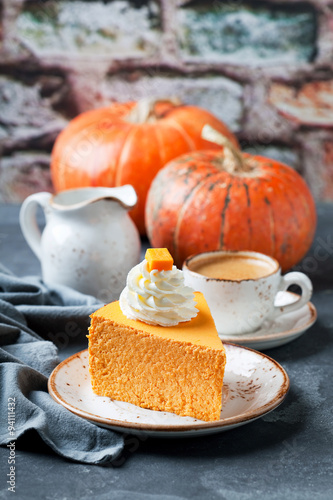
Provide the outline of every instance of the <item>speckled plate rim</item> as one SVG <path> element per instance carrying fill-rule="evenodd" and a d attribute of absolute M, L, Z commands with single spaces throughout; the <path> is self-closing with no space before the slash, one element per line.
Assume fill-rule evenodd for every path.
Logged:
<path fill-rule="evenodd" d="M 261 335 L 256 334 L 256 332 L 245 334 L 239 336 L 235 335 L 232 337 L 227 337 L 220 334 L 219 335 L 223 343 L 233 343 L 239 345 L 245 344 L 244 347 L 251 347 L 250 343 L 260 344 L 262 341 L 264 349 L 266 343 L 280 340 L 285 339 L 286 343 L 303 334 L 307 330 L 316 322 L 317 318 L 317 311 L 315 307 L 311 301 L 302 307 L 308 307 L 310 315 L 309 320 L 305 323 L 297 327 L 286 330 L 279 332 L 269 333 Z M 291 292 L 284 292 L 293 295 L 298 295 Z M 266 329 L 269 330 L 269 325 Z M 279 343 L 278 346 L 283 345 Z M 258 347 L 255 349 L 259 349 Z"/>
<path fill-rule="evenodd" d="M 51 397 L 57 402 L 73 413 L 96 424 L 100 424 L 107 427 L 122 431 L 125 429 L 141 431 L 147 431 L 160 432 L 173 434 L 199 430 L 220 429 L 227 427 L 235 427 L 249 422 L 263 416 L 278 407 L 284 400 L 290 388 L 290 381 L 288 375 L 282 366 L 272 358 L 263 353 L 247 347 L 227 342 L 222 342 L 225 346 L 238 349 L 250 351 L 260 357 L 264 358 L 272 363 L 276 369 L 280 371 L 283 377 L 283 381 L 277 394 L 272 400 L 259 407 L 241 414 L 211 422 L 201 422 L 183 425 L 172 425 L 148 424 L 134 423 L 101 417 L 82 410 L 68 403 L 59 393 L 56 388 L 55 379 L 58 372 L 76 358 L 87 352 L 87 349 L 76 353 L 60 363 L 53 371 L 50 376 L 48 382 L 48 390 Z"/>

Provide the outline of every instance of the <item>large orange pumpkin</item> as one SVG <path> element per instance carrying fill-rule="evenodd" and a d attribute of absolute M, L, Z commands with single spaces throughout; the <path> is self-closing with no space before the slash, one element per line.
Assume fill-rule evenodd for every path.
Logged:
<path fill-rule="evenodd" d="M 283 271 L 287 270 L 300 261 L 309 248 L 313 240 L 316 223 L 316 214 L 314 201 L 309 189 L 302 177 L 292 168 L 281 163 L 267 158 L 240 153 L 224 140 L 224 151 L 206 150 L 183 155 L 167 164 L 155 177 L 148 194 L 146 208 L 146 226 L 151 245 L 157 247 L 167 247 L 174 258 L 176 264 L 180 267 L 185 259 L 192 254 L 215 249 L 238 250 L 243 249 L 257 251 L 273 256 L 279 261 Z"/>
<path fill-rule="evenodd" d="M 141 234 L 145 234 L 144 213 L 146 197 L 150 184 L 158 171 L 170 160 L 188 151 L 207 148 L 209 143 L 201 137 L 202 126 L 207 123 L 229 138 L 233 144 L 237 144 L 237 140 L 224 124 L 209 112 L 198 107 L 181 105 L 173 100 L 158 101 L 154 100 L 144 100 L 137 103 L 114 104 L 108 107 L 90 111 L 83 113 L 70 122 L 58 137 L 52 150 L 51 173 L 54 187 L 56 191 L 89 186 L 118 186 L 132 183 L 138 195 L 138 204 L 131 214 Z"/>

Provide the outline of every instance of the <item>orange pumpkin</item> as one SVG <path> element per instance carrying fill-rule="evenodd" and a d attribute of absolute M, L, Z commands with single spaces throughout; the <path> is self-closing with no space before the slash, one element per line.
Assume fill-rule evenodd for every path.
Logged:
<path fill-rule="evenodd" d="M 167 164 L 156 176 L 149 190 L 146 207 L 146 226 L 151 245 L 157 247 L 167 247 L 179 268 L 188 256 L 196 253 L 218 249 L 235 250 L 253 250 L 273 256 L 279 261 L 283 271 L 287 270 L 300 261 L 310 247 L 314 237 L 316 222 L 316 214 L 314 201 L 309 189 L 302 177 L 290 167 L 279 162 L 264 157 L 241 153 L 221 138 L 225 150 L 205 150 L 183 155 Z"/>
<path fill-rule="evenodd" d="M 145 234 L 144 211 L 147 193 L 150 185 L 157 172 L 170 160 L 188 151 L 206 148 L 209 144 L 201 135 L 203 124 L 208 123 L 227 137 L 236 145 L 237 140 L 224 124 L 209 112 L 198 107 L 181 105 L 175 100 L 158 101 L 154 100 L 144 100 L 137 103 L 121 103 L 83 113 L 70 122 L 68 126 L 60 133 L 54 145 L 51 162 L 51 174 L 54 187 L 56 191 L 89 186 L 118 186 L 126 184 L 134 185 L 139 202 L 131 214 L 141 234 Z"/>

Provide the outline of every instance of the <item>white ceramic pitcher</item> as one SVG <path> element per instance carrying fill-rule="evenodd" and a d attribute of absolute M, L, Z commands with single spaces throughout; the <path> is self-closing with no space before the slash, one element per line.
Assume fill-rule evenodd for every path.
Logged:
<path fill-rule="evenodd" d="M 97 187 L 67 190 L 54 195 L 46 192 L 42 192 L 31 195 L 23 202 L 20 212 L 20 226 L 26 241 L 41 262 L 42 275 L 45 282 L 67 285 L 81 292 L 95 296 L 103 302 L 107 302 L 118 299 L 119 295 L 126 283 L 126 278 L 130 269 L 139 262 L 141 245 L 138 230 L 127 212 L 136 205 L 137 197 L 134 187 L 127 185 L 122 187 L 112 188 Z M 44 210 L 46 225 L 42 233 L 37 225 L 36 210 L 39 204 Z"/>

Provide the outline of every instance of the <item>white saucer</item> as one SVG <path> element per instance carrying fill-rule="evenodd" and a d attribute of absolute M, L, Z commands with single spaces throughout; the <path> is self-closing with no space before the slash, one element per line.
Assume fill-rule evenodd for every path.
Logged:
<path fill-rule="evenodd" d="M 160 437 L 176 437 L 197 436 L 219 432 L 251 422 L 276 408 L 284 400 L 289 388 L 289 379 L 284 369 L 275 361 L 266 355 L 241 346 L 225 343 L 227 361 L 225 373 L 220 421 L 206 422 L 189 417 L 182 417 L 171 413 L 155 411 L 144 409 L 131 404 L 112 400 L 106 397 L 97 396 L 92 392 L 90 378 L 88 362 L 88 350 L 82 351 L 72 356 L 58 365 L 49 377 L 48 388 L 49 392 L 55 401 L 61 404 L 73 413 L 98 425 L 118 431 L 140 435 Z"/>
<path fill-rule="evenodd" d="M 292 341 L 301 335 L 309 328 L 313 325 L 317 317 L 316 307 L 310 301 L 299 310 L 288 313 L 283 313 L 283 307 L 296 301 L 298 297 L 297 294 L 289 292 L 279 292 L 277 296 L 275 305 L 281 308 L 281 315 L 273 321 L 266 321 L 261 328 L 252 333 L 224 336 L 222 332 L 218 333 L 223 342 L 227 341 L 260 350 L 281 346 Z"/>

